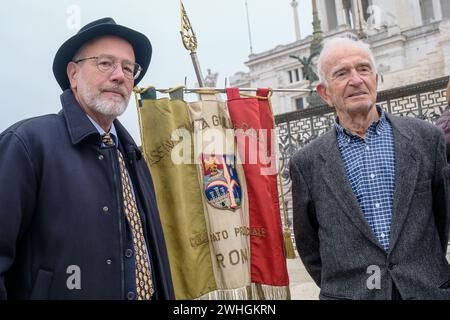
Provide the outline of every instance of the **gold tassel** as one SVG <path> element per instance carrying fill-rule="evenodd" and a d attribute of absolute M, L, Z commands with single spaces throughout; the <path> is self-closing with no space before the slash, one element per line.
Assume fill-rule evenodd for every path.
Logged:
<path fill-rule="evenodd" d="M 285 251 L 285 255 L 286 259 L 296 259 L 296 256 L 294 248 L 292 241 L 291 234 L 290 230 L 287 228 L 285 228 L 283 232 L 284 246 Z"/>
<path fill-rule="evenodd" d="M 287 223 L 287 212 L 284 195 L 283 184 L 281 173 L 281 165 L 282 164 L 278 163 L 278 174 L 280 190 L 281 194 L 281 198 L 283 213 L 283 226 L 284 224 L 283 236 L 285 259 L 296 259 L 296 257 L 293 243 L 292 242 L 291 233 Z M 269 105 L 271 113 L 272 113 L 273 127 L 276 131 L 276 125 L 272 107 L 271 100 L 272 91 L 271 90 L 267 98 L 269 101 Z"/>

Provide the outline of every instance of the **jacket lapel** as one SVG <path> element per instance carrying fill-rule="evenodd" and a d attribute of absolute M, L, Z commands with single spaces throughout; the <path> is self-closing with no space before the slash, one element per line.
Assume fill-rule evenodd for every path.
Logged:
<path fill-rule="evenodd" d="M 411 133 L 407 127 L 402 126 L 402 123 L 394 117 L 387 115 L 388 119 L 392 123 L 395 148 L 395 188 L 393 202 L 390 245 L 391 251 L 395 245 L 401 232 L 401 229 L 408 214 L 417 181 L 419 170 L 419 162 L 416 156 L 417 152 L 412 143 L 412 137 Z"/>
<path fill-rule="evenodd" d="M 90 122 L 82 108 L 77 101 L 72 93 L 71 89 L 67 89 L 62 93 L 60 97 L 62 105 L 63 111 L 69 134 L 72 144 L 76 145 L 87 139 L 92 137 L 92 141 L 96 141 L 100 145 L 101 142 L 99 133 L 91 122 Z"/>
<path fill-rule="evenodd" d="M 336 132 L 334 128 L 324 135 L 324 139 L 321 147 L 320 153 L 324 162 L 321 166 L 322 173 L 325 182 L 334 197 L 341 207 L 343 211 L 359 230 L 372 242 L 379 247 L 382 248 L 376 238 L 374 233 L 365 218 L 359 204 L 348 180 L 340 152 L 337 145 Z"/>

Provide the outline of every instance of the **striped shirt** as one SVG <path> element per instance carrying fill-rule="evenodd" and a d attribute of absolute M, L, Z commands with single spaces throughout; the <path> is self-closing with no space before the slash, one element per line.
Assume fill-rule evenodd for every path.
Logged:
<path fill-rule="evenodd" d="M 365 139 L 352 134 L 350 130 L 343 128 L 336 118 L 335 129 L 336 127 L 338 145 L 344 164 L 346 171 L 348 180 L 358 201 L 366 220 L 372 229 L 377 239 L 387 253 L 389 250 L 389 244 L 393 205 L 393 196 L 395 188 L 395 161 L 394 142 L 392 126 L 387 119 L 384 111 L 380 107 L 376 107 L 380 115 L 380 119 L 372 124 L 368 129 L 367 134 Z"/>

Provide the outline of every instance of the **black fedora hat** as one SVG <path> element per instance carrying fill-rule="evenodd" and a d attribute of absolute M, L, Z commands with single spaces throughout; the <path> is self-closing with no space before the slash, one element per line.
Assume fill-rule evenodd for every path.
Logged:
<path fill-rule="evenodd" d="M 144 76 L 150 63 L 152 52 L 152 47 L 149 39 L 143 34 L 132 29 L 119 25 L 111 18 L 103 18 L 92 22 L 81 28 L 78 33 L 67 40 L 63 44 L 56 53 L 53 64 L 53 72 L 56 79 L 62 90 L 70 89 L 70 83 L 67 76 L 67 64 L 72 60 L 74 56 L 81 47 L 85 43 L 100 36 L 112 35 L 120 37 L 129 42 L 133 46 L 136 61 L 143 69 L 141 73 L 134 83 L 136 86 Z"/>

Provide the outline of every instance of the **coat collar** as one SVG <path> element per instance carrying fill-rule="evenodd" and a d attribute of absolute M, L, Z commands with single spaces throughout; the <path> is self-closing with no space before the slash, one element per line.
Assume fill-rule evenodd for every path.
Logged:
<path fill-rule="evenodd" d="M 69 134 L 72 144 L 76 145 L 83 142 L 92 141 L 99 145 L 101 144 L 101 137 L 97 130 L 88 118 L 83 110 L 75 98 L 71 90 L 67 89 L 60 95 L 64 116 Z M 126 153 L 135 152 L 138 159 L 142 157 L 141 153 L 131 136 L 117 119 L 114 122 L 118 137 Z"/>
<path fill-rule="evenodd" d="M 412 142 L 414 134 L 407 123 L 403 120 L 386 113 L 386 117 L 393 127 L 395 154 L 395 187 L 393 203 L 393 211 L 391 229 L 390 247 L 392 251 L 399 236 L 403 223 L 407 216 L 417 180 L 419 171 L 419 162 L 416 155 L 418 154 Z M 382 249 L 374 233 L 366 220 L 352 189 L 346 173 L 345 168 L 337 143 L 336 129 L 334 127 L 323 135 L 318 146 L 319 152 L 324 163 L 320 166 L 324 177 L 324 181 L 335 198 L 340 205 L 347 216 L 369 240 Z"/>

